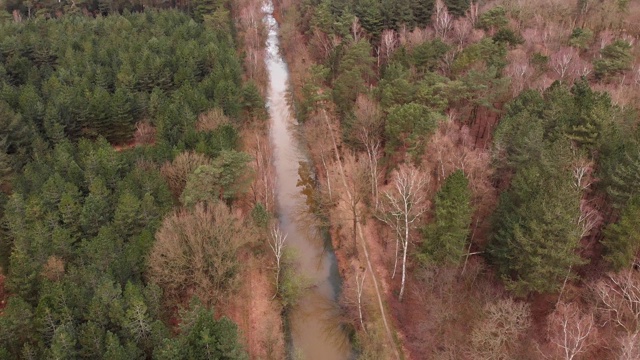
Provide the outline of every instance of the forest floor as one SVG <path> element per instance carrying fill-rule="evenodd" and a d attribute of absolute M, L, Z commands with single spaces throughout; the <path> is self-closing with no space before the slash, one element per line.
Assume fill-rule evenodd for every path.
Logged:
<path fill-rule="evenodd" d="M 242 281 L 239 285 L 238 291 L 231 295 L 220 307 L 218 313 L 228 317 L 238 324 L 243 343 L 251 359 L 281 359 L 285 357 L 283 352 L 285 348 L 284 344 L 282 319 L 280 315 L 280 307 L 276 300 L 272 301 L 272 287 L 270 279 L 272 272 L 265 268 L 264 263 L 253 254 L 245 253 L 240 256 L 242 267 L 239 277 Z"/>
<path fill-rule="evenodd" d="M 366 268 L 371 275 L 368 282 L 370 290 L 372 289 L 377 300 L 377 305 L 387 339 L 389 351 L 393 352 L 397 359 L 403 358 L 399 351 L 406 355 L 406 349 L 402 346 L 403 340 L 398 344 L 397 336 L 402 334 L 396 333 L 392 330 L 398 326 L 389 319 L 388 300 L 393 297 L 386 281 L 388 277 L 386 269 L 383 265 L 383 254 L 378 241 L 371 241 L 373 232 L 371 226 L 374 222 L 369 220 L 365 226 L 360 220 L 356 223 L 358 250 L 354 250 L 357 255 L 361 248 L 363 257 L 354 258 L 349 255 L 354 251 L 353 246 L 340 246 L 340 242 L 344 244 L 349 242 L 349 236 L 338 231 L 340 220 L 332 222 L 332 239 L 341 276 L 345 282 L 355 279 L 355 270 Z M 340 157 L 336 141 L 330 131 L 339 171 L 338 172 L 343 186 L 341 190 L 345 192 L 349 199 L 353 196 L 348 188 L 345 173 L 350 173 L 350 169 L 346 169 Z M 332 212 L 332 219 L 346 219 L 347 215 L 338 210 L 348 208 L 343 206 L 338 206 Z M 317 171 L 318 175 L 323 173 Z"/>

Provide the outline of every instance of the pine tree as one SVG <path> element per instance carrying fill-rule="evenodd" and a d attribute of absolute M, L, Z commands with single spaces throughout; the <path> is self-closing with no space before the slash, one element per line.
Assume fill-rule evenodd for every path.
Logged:
<path fill-rule="evenodd" d="M 640 223 L 638 220 L 640 217 L 640 196 L 636 196 L 629 201 L 620 216 L 619 220 L 615 223 L 608 226 L 605 231 L 605 238 L 602 242 L 606 249 L 606 253 L 605 257 L 612 265 L 616 271 L 627 268 L 633 263 L 640 248 Z"/>
<path fill-rule="evenodd" d="M 132 138 L 134 130 L 133 103 L 132 94 L 124 89 L 118 89 L 116 91 L 111 99 L 111 120 L 109 126 L 111 130 L 112 136 L 106 138 L 110 141 L 119 143 L 126 142 Z"/>
<path fill-rule="evenodd" d="M 601 58 L 594 61 L 594 72 L 597 78 L 605 78 L 622 72 L 630 69 L 633 60 L 633 56 L 631 53 L 631 45 L 627 42 L 623 40 L 617 40 L 603 48 L 600 50 Z"/>
<path fill-rule="evenodd" d="M 114 214 L 113 225 L 120 236 L 126 239 L 139 231 L 141 223 L 140 215 L 140 210 L 141 202 L 136 196 L 129 191 L 125 191 L 119 197 Z"/>
<path fill-rule="evenodd" d="M 514 178 L 510 190 L 502 194 L 496 216 L 496 221 L 492 239 L 487 249 L 490 259 L 497 265 L 500 272 L 510 288 L 520 294 L 531 292 L 550 292 L 556 290 L 561 282 L 566 276 L 571 267 L 583 263 L 575 252 L 580 236 L 578 225 L 580 195 L 573 185 L 571 176 L 558 164 L 546 164 L 532 164 L 528 167 L 519 169 Z"/>
<path fill-rule="evenodd" d="M 383 29 L 383 17 L 380 8 L 380 2 L 377 0 L 358 0 L 354 6 L 354 14 L 358 17 L 362 27 L 374 40 L 378 39 Z"/>
<path fill-rule="evenodd" d="M 410 150 L 423 148 L 424 142 L 429 135 L 434 132 L 438 124 L 439 116 L 431 111 L 425 106 L 415 103 L 408 103 L 410 104 L 396 106 L 391 108 L 385 124 L 385 137 L 388 142 L 387 149 L 392 152 L 398 150 L 403 147 Z"/>
<path fill-rule="evenodd" d="M 422 27 L 426 27 L 431 23 L 431 19 L 433 12 L 435 0 L 413 0 L 411 5 L 416 23 L 417 26 Z M 450 1 L 445 1 L 451 12 L 451 8 L 449 4 Z"/>
<path fill-rule="evenodd" d="M 640 150 L 636 149 L 629 149 L 623 153 L 613 169 L 609 171 L 607 178 L 607 186 L 606 191 L 613 202 L 613 206 L 617 208 L 622 208 L 637 192 L 637 187 L 640 182 Z"/>
<path fill-rule="evenodd" d="M 91 183 L 89 188 L 90 192 L 85 200 L 80 218 L 80 223 L 84 232 L 89 235 L 96 235 L 101 227 L 109 222 L 111 214 L 109 200 L 110 194 L 102 179 L 98 178 Z"/>
<path fill-rule="evenodd" d="M 458 264 L 464 254 L 466 241 L 470 231 L 471 216 L 473 211 L 470 203 L 471 195 L 468 185 L 468 181 L 462 170 L 457 170 L 446 178 L 442 187 L 435 196 L 434 204 L 435 210 L 434 221 L 425 228 L 424 235 L 423 252 L 429 260 L 440 263 Z"/>

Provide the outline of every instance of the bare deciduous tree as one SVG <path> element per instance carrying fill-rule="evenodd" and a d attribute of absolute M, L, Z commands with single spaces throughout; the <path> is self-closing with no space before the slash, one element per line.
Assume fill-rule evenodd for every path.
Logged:
<path fill-rule="evenodd" d="M 580 191 L 585 190 L 589 188 L 593 181 L 590 175 L 593 170 L 593 162 L 585 159 L 581 159 L 573 166 L 574 186 Z"/>
<path fill-rule="evenodd" d="M 576 77 L 588 76 L 593 70 L 593 66 L 591 62 L 578 58 L 574 65 L 574 69 L 573 71 Z"/>
<path fill-rule="evenodd" d="M 219 203 L 214 206 L 209 206 L 199 203 L 191 210 L 181 209 L 166 217 L 156 234 L 156 240 L 149 256 L 149 278 L 163 289 L 168 298 L 177 299 L 187 293 L 195 294 L 204 302 L 212 304 L 232 288 L 238 271 L 237 250 L 245 244 L 253 240 L 253 235 L 250 229 L 232 214 L 225 204 Z"/>
<path fill-rule="evenodd" d="M 136 128 L 134 138 L 136 144 L 152 144 L 155 138 L 156 130 L 149 122 L 145 121 L 140 121 L 136 123 Z"/>
<path fill-rule="evenodd" d="M 625 334 L 618 338 L 620 345 L 620 350 L 618 360 L 635 360 L 640 359 L 640 333 L 636 332 L 632 334 Z"/>
<path fill-rule="evenodd" d="M 175 197 L 179 198 L 186 185 L 189 175 L 195 171 L 199 166 L 211 164 L 211 160 L 205 155 L 194 152 L 185 152 L 178 155 L 172 162 L 163 164 L 160 171 L 162 175 L 166 180 L 170 189 Z"/>
<path fill-rule="evenodd" d="M 532 74 L 532 70 L 527 56 L 522 52 L 514 52 L 509 55 L 511 61 L 505 70 L 506 75 L 512 79 L 511 84 L 512 92 L 514 97 L 522 91 L 528 83 L 528 81 Z"/>
<path fill-rule="evenodd" d="M 457 19 L 453 21 L 452 27 L 453 31 L 454 39 L 456 42 L 459 49 L 461 49 L 466 45 L 467 41 L 473 30 L 473 26 L 469 17 L 463 17 Z"/>
<path fill-rule="evenodd" d="M 271 230 L 271 235 L 269 245 L 273 252 L 276 260 L 276 279 L 275 277 L 276 291 L 274 297 L 276 296 L 279 290 L 279 285 L 281 266 L 281 262 L 284 248 L 287 236 L 287 234 L 283 234 L 279 226 L 275 225 Z"/>
<path fill-rule="evenodd" d="M 509 359 L 512 358 L 513 346 L 519 342 L 515 341 L 523 334 L 530 324 L 530 312 L 528 304 L 507 298 L 494 303 L 489 303 L 484 310 L 484 318 L 473 330 L 471 334 L 471 342 L 474 358 L 479 358 L 489 360 Z"/>
<path fill-rule="evenodd" d="M 239 36 L 246 50 L 244 59 L 245 71 L 247 77 L 254 80 L 261 85 L 266 83 L 268 75 L 267 73 L 264 59 L 266 54 L 264 47 L 267 33 L 264 22 L 262 21 L 262 4 L 258 1 L 234 1 L 233 6 L 234 17 L 236 21 Z"/>
<path fill-rule="evenodd" d="M 578 58 L 578 53 L 574 48 L 570 47 L 563 47 L 550 56 L 550 63 L 551 67 L 562 80 L 569 74 L 573 62 Z"/>
<path fill-rule="evenodd" d="M 396 245 L 394 267 L 394 276 L 397 265 L 399 242 L 402 246 L 402 276 L 399 300 L 402 301 L 405 286 L 406 276 L 406 265 L 408 249 L 411 241 L 411 235 L 414 228 L 418 225 L 418 221 L 427 208 L 427 203 L 425 193 L 425 188 L 428 182 L 428 178 L 416 169 L 410 166 L 403 166 L 394 175 L 393 190 L 389 191 L 385 191 L 383 203 L 381 206 L 382 212 L 378 217 L 393 229 L 396 234 Z"/>
<path fill-rule="evenodd" d="M 348 154 L 344 156 L 344 168 L 349 170 L 345 175 L 347 189 L 340 192 L 341 198 L 340 204 L 344 204 L 348 210 L 352 227 L 352 236 L 354 249 L 357 249 L 357 226 L 360 218 L 359 207 L 366 197 L 369 190 L 369 173 L 368 166 L 365 162 L 361 161 L 353 154 Z"/>
<path fill-rule="evenodd" d="M 465 14 L 465 18 L 469 19 L 470 24 L 471 22 L 472 27 L 475 27 L 479 17 L 479 7 L 477 2 L 471 1 L 469 5 L 469 7 L 466 13 Z"/>
<path fill-rule="evenodd" d="M 362 329 L 366 332 L 366 331 L 363 320 L 362 303 L 362 296 L 364 287 L 364 283 L 366 276 L 366 271 L 365 271 L 361 273 L 357 273 L 355 278 L 356 282 L 357 299 L 359 316 L 360 321 Z"/>
<path fill-rule="evenodd" d="M 567 360 L 573 360 L 583 353 L 592 345 L 595 338 L 597 330 L 594 323 L 594 318 L 593 314 L 587 314 L 582 312 L 576 304 L 559 302 L 555 310 L 549 317 L 548 323 L 549 325 L 548 333 L 550 341 L 553 347 L 553 358 L 561 358 Z"/>
<path fill-rule="evenodd" d="M 359 42 L 363 35 L 363 31 L 358 18 L 354 16 L 350 29 L 354 42 L 355 43 Z"/>
<path fill-rule="evenodd" d="M 324 170 L 326 179 L 328 194 L 331 199 L 333 196 L 332 185 L 330 173 L 330 164 L 334 161 L 333 149 L 331 141 L 331 135 L 329 127 L 325 124 L 320 115 L 315 115 L 305 123 L 304 132 L 305 139 L 309 145 L 310 154 L 316 163 L 321 163 Z"/>
<path fill-rule="evenodd" d="M 63 259 L 56 255 L 52 255 L 47 258 L 47 260 L 42 269 L 41 275 L 51 281 L 57 281 L 61 279 L 64 274 L 65 270 L 65 263 Z"/>
<path fill-rule="evenodd" d="M 203 132 L 216 130 L 219 127 L 226 124 L 229 124 L 230 122 L 229 118 L 225 115 L 221 109 L 217 108 L 213 108 L 207 112 L 203 113 L 198 116 L 198 120 L 196 124 L 196 129 Z"/>
<path fill-rule="evenodd" d="M 334 34 L 332 35 L 328 35 L 320 29 L 314 28 L 313 32 L 312 37 L 309 42 L 311 47 L 315 50 L 313 53 L 317 59 L 319 63 L 324 62 L 331 54 L 334 48 L 340 44 L 342 40 L 340 37 Z"/>
<path fill-rule="evenodd" d="M 269 141 L 265 140 L 264 131 L 258 127 L 243 130 L 242 138 L 245 140 L 245 148 L 247 152 L 251 154 L 254 160 L 252 165 L 256 174 L 251 185 L 251 190 L 255 203 L 261 202 L 267 211 L 273 211 L 275 206 L 275 176 L 273 167 L 271 162 L 273 149 Z"/>
<path fill-rule="evenodd" d="M 624 329 L 629 334 L 639 333 L 640 327 L 640 276 L 637 271 L 631 269 L 627 269 L 615 274 L 608 274 L 606 278 L 598 281 L 594 287 L 594 290 L 600 302 L 600 308 L 606 317 L 606 322 L 610 321 Z"/>
<path fill-rule="evenodd" d="M 602 223 L 602 217 L 596 209 L 589 205 L 588 200 L 582 198 L 580 205 L 580 215 L 578 219 L 578 224 L 581 230 L 581 238 L 586 236 L 600 223 Z"/>
<path fill-rule="evenodd" d="M 433 24 L 434 28 L 436 32 L 436 36 L 444 40 L 451 29 L 453 24 L 453 17 L 449 13 L 447 8 L 443 0 L 436 0 L 435 7 L 435 16 Z"/>
<path fill-rule="evenodd" d="M 378 67 L 385 63 L 390 59 L 398 45 L 397 33 L 392 29 L 384 29 L 381 35 L 380 44 L 378 48 Z"/>
<path fill-rule="evenodd" d="M 147 307 L 144 302 L 140 300 L 135 300 L 126 313 L 127 321 L 125 326 L 134 337 L 138 341 L 142 339 L 146 339 L 151 333 L 152 328 L 151 325 L 151 318 L 147 311 Z"/>
<path fill-rule="evenodd" d="M 636 64 L 633 69 L 633 73 L 634 83 L 636 86 L 640 86 L 640 64 Z"/>
<path fill-rule="evenodd" d="M 366 151 L 370 177 L 371 194 L 377 210 L 378 200 L 378 184 L 380 176 L 380 172 L 378 168 L 378 163 L 382 148 L 382 136 L 383 127 L 381 113 L 377 103 L 364 95 L 359 95 L 356 101 L 354 132 L 356 137 Z"/>

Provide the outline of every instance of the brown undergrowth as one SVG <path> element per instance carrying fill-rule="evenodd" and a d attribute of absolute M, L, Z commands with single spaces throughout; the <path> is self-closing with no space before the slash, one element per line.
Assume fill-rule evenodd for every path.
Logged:
<path fill-rule="evenodd" d="M 245 348 L 248 352 L 251 359 L 285 359 L 285 352 L 284 333 L 279 303 L 272 300 L 274 290 L 271 279 L 272 275 L 270 268 L 263 266 L 270 261 L 250 253 L 246 252 L 240 255 L 240 261 L 244 264 L 239 276 L 243 280 L 236 292 L 227 299 L 219 307 L 219 313 L 228 317 L 238 324 Z"/>

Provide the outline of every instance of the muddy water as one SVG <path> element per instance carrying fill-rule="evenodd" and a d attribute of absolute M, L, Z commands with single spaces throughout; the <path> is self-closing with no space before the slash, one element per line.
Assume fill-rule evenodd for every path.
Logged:
<path fill-rule="evenodd" d="M 278 25 L 272 15 L 272 5 L 269 1 L 264 7 L 265 21 L 269 27 L 267 64 L 270 80 L 268 99 L 268 106 L 271 119 L 271 140 L 274 145 L 274 163 L 277 178 L 276 193 L 280 224 L 284 233 L 288 234 L 287 245 L 294 250 L 298 261 L 298 273 L 307 278 L 311 287 L 291 313 L 289 317 L 291 334 L 290 351 L 291 358 L 309 360 L 342 360 L 350 358 L 350 349 L 347 338 L 340 326 L 336 302 L 336 295 L 339 291 L 340 283 L 335 257 L 326 243 L 318 239 L 316 229 L 309 229 L 309 223 L 301 220 L 300 212 L 309 211 L 303 192 L 308 179 L 301 179 L 300 174 L 308 173 L 308 164 L 295 136 L 296 124 L 286 100 L 289 77 L 287 67 L 280 54 L 278 38 Z"/>

